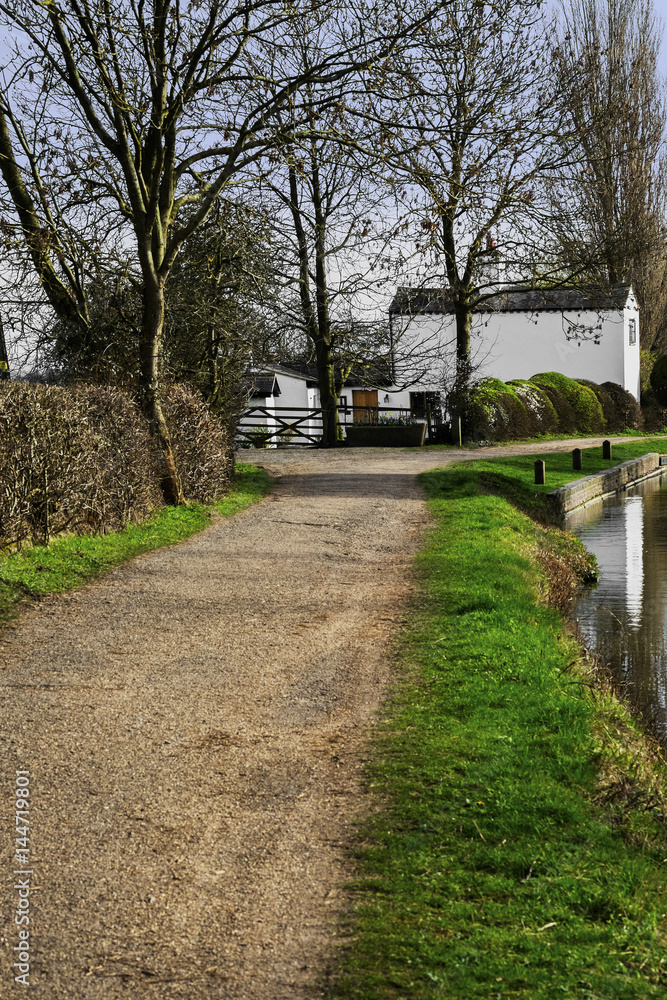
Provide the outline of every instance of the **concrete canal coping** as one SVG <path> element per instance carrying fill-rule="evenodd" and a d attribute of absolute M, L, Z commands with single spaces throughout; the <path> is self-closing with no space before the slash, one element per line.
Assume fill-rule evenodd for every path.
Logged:
<path fill-rule="evenodd" d="M 548 503 L 554 514 L 563 516 L 578 508 L 600 500 L 607 496 L 628 488 L 643 480 L 667 471 L 667 458 L 657 453 L 649 453 L 643 456 L 625 462 L 607 470 L 581 478 L 547 494 Z"/>

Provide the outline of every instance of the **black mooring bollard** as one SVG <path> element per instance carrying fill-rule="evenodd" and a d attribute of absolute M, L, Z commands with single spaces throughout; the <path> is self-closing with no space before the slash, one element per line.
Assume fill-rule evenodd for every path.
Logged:
<path fill-rule="evenodd" d="M 608 440 L 603 440 L 603 459 L 607 460 L 611 460 L 612 456 L 612 451 L 611 442 Z"/>
<path fill-rule="evenodd" d="M 576 448 L 572 450 L 573 470 L 582 470 L 582 452 L 580 448 Z"/>
<path fill-rule="evenodd" d="M 545 462 L 542 460 L 537 460 L 534 464 L 535 480 L 535 484 L 540 485 L 545 485 Z"/>

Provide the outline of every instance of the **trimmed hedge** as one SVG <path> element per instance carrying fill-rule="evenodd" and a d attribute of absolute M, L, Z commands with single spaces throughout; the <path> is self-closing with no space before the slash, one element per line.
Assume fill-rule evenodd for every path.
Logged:
<path fill-rule="evenodd" d="M 513 387 L 497 379 L 487 378 L 480 383 L 474 396 L 473 415 L 478 431 L 486 440 L 495 441 L 530 436 L 530 422 L 526 408 Z"/>
<path fill-rule="evenodd" d="M 234 451 L 226 428 L 212 416 L 199 394 L 182 383 L 167 388 L 165 395 L 165 414 L 172 439 L 172 443 L 184 493 L 187 499 L 206 503 L 228 491 L 234 469 Z"/>
<path fill-rule="evenodd" d="M 517 379 L 507 383 L 513 387 L 517 395 L 526 408 L 531 429 L 530 437 L 536 434 L 554 432 L 558 426 L 558 415 L 547 393 L 540 387 L 526 380 Z"/>
<path fill-rule="evenodd" d="M 617 431 L 623 429 L 623 425 L 620 413 L 617 410 L 611 395 L 602 386 L 585 379 L 579 379 L 578 381 L 581 385 L 589 388 L 596 396 L 602 409 L 605 422 L 605 429 L 608 431 Z"/>
<path fill-rule="evenodd" d="M 567 400 L 574 412 L 575 422 L 575 427 L 578 431 L 586 433 L 597 433 L 605 430 L 606 422 L 602 407 L 594 392 L 586 385 L 566 376 L 556 372 L 546 372 L 532 376 L 530 381 L 547 389 L 554 389 L 561 393 Z"/>
<path fill-rule="evenodd" d="M 561 393 L 557 388 L 549 386 L 541 386 L 541 387 L 550 400 L 557 416 L 557 431 L 561 433 L 574 434 L 577 429 L 577 422 L 575 412 L 566 396 Z"/>
<path fill-rule="evenodd" d="M 562 433 L 566 434 L 611 432 L 641 426 L 641 409 L 633 396 L 619 385 L 610 382 L 600 386 L 586 380 L 575 380 L 554 372 L 547 372 L 534 376 L 531 380 L 517 379 L 506 383 L 494 378 L 482 379 L 473 390 L 466 409 L 467 436 L 473 440 L 496 441 L 524 438 L 542 434 Z"/>
<path fill-rule="evenodd" d="M 163 460 L 150 434 L 148 422 L 133 401 L 120 390 L 94 386 L 60 387 L 9 382 L 0 383 L 0 547 L 19 545 L 24 541 L 43 542 L 62 532 L 103 533 L 143 519 L 163 502 L 159 484 L 164 474 Z M 204 501 L 223 493 L 230 483 L 226 459 L 227 435 L 210 416 L 202 401 L 191 391 L 181 386 L 167 390 L 164 411 L 172 428 L 174 452 L 188 499 Z"/>
<path fill-rule="evenodd" d="M 643 425 L 642 409 L 634 396 L 620 385 L 612 382 L 604 382 L 601 387 L 611 398 L 617 413 L 618 430 L 627 428 L 640 429 Z"/>

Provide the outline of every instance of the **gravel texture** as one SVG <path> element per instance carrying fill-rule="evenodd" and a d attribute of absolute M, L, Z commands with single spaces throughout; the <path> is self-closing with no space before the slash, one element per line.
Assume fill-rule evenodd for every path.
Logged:
<path fill-rule="evenodd" d="M 362 773 L 370 728 L 390 674 L 392 637 L 397 633 L 412 585 L 411 564 L 428 517 L 415 474 L 467 453 L 359 449 L 352 452 L 270 451 L 241 454 L 276 475 L 276 487 L 266 500 L 174 547 L 140 557 L 76 592 L 43 600 L 0 633 L 0 759 L 2 763 L 2 958 L 0 998 L 25 996 L 25 986 L 14 982 L 21 880 L 29 879 L 30 993 L 37 1000 L 176 1000 L 305 1000 L 322 994 L 318 984 L 336 959 L 336 918 L 346 901 L 342 886 L 350 873 L 346 852 L 355 819 L 368 808 Z M 14 794 L 16 770 L 30 770 L 30 876 L 16 876 Z M 512 453 L 506 449 L 485 449 L 484 455 Z"/>

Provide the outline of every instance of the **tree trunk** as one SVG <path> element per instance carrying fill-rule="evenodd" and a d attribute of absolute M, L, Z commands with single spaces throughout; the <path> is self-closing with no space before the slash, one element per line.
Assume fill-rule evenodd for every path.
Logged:
<path fill-rule="evenodd" d="M 466 395 L 469 391 L 472 372 L 471 353 L 471 338 L 472 312 L 469 300 L 459 298 L 455 305 L 456 331 L 456 389 Z"/>
<path fill-rule="evenodd" d="M 159 364 L 163 333 L 165 310 L 164 285 L 160 280 L 152 277 L 147 280 L 144 274 L 144 294 L 141 351 L 141 393 L 143 409 L 151 423 L 151 429 L 158 441 L 164 457 L 166 472 L 160 484 L 166 504 L 175 505 L 185 503 L 167 424 L 161 404 L 159 377 Z"/>
<path fill-rule="evenodd" d="M 323 429 L 321 447 L 336 447 L 340 444 L 339 429 L 338 400 L 336 385 L 334 360 L 330 344 L 321 337 L 314 344 L 315 348 L 320 396 L 320 404 L 323 410 L 322 417 Z"/>
<path fill-rule="evenodd" d="M 455 303 L 456 337 L 456 372 L 454 388 L 452 395 L 454 401 L 453 416 L 461 418 L 463 437 L 467 436 L 468 431 L 467 424 L 472 371 L 471 352 L 471 340 L 472 312 L 469 299 L 459 294 Z"/>

